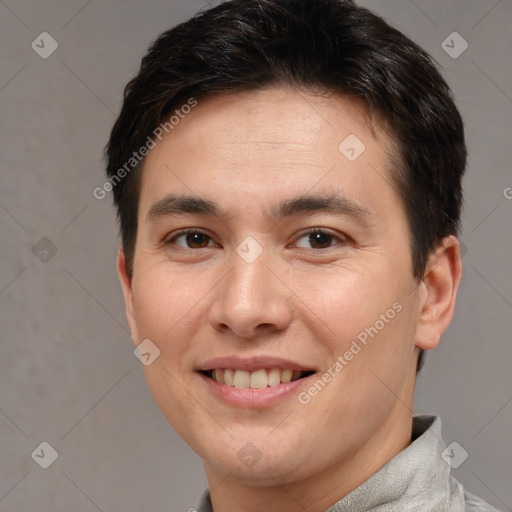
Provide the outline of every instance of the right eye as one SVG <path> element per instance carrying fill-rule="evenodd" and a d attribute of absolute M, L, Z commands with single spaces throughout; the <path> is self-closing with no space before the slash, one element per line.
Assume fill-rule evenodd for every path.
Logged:
<path fill-rule="evenodd" d="M 212 247 L 217 246 L 210 237 L 201 231 L 193 230 L 184 230 L 165 240 L 165 245 L 176 245 L 188 249 L 199 249 L 208 247 Z"/>

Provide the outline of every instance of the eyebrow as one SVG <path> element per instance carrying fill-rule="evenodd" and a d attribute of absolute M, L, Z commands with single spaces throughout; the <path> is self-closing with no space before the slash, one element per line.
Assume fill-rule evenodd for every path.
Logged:
<path fill-rule="evenodd" d="M 276 222 L 291 216 L 310 213 L 323 212 L 352 218 L 364 225 L 370 225 L 373 217 L 370 211 L 348 198 L 333 193 L 326 195 L 303 195 L 293 198 L 284 200 L 272 206 L 266 216 Z M 212 200 L 194 196 L 170 194 L 153 204 L 148 211 L 146 221 L 153 221 L 166 216 L 190 214 L 204 214 L 217 217 L 223 221 L 227 221 L 234 216 Z"/>

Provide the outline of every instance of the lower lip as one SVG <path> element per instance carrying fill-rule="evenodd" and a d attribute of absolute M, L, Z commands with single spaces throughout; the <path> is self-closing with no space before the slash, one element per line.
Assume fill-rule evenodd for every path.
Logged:
<path fill-rule="evenodd" d="M 315 374 L 286 383 L 281 383 L 275 386 L 270 386 L 261 389 L 245 388 L 238 388 L 222 384 L 208 377 L 201 373 L 198 374 L 209 389 L 216 397 L 232 406 L 248 408 L 260 408 L 269 407 L 291 396 L 296 395 L 298 390 L 310 377 L 314 377 Z"/>

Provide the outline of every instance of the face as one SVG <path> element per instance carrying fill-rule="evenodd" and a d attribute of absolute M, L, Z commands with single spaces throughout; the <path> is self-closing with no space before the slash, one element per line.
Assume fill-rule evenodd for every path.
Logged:
<path fill-rule="evenodd" d="M 283 484 L 320 474 L 382 444 L 395 426 L 410 417 L 415 375 L 415 347 L 420 311 L 420 291 L 413 277 L 407 218 L 390 178 L 392 139 L 376 126 L 371 132 L 362 106 L 341 98 L 323 98 L 274 87 L 264 91 L 217 96 L 203 100 L 146 156 L 141 187 L 133 278 L 123 280 L 129 321 L 135 345 L 149 338 L 161 354 L 144 369 L 148 385 L 160 409 L 177 432 L 204 460 L 207 471 L 227 474 L 253 485 L 265 485 L 275 477 Z"/>

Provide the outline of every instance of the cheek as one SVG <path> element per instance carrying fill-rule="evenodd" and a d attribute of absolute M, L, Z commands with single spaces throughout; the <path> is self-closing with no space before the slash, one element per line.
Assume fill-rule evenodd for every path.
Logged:
<path fill-rule="evenodd" d="M 185 438 L 190 427 L 190 419 L 196 412 L 198 397 L 191 396 L 187 382 L 188 377 L 185 373 L 187 363 L 194 331 L 198 328 L 198 319 L 205 316 L 197 314 L 201 305 L 200 299 L 204 294 L 199 287 L 191 285 L 193 276 L 184 276 L 179 273 L 170 273 L 161 266 L 156 266 L 144 272 L 140 267 L 137 277 L 138 281 L 134 281 L 134 312 L 140 341 L 148 338 L 160 349 L 160 355 L 150 366 L 143 366 L 146 381 L 155 401 L 166 418 L 181 436 Z M 203 425 L 204 431 L 209 427 Z"/>
<path fill-rule="evenodd" d="M 300 316 L 309 318 L 312 325 L 322 326 L 329 332 L 331 336 L 338 340 L 342 349 L 345 342 L 354 338 L 362 331 L 379 320 L 379 316 L 387 311 L 399 299 L 399 284 L 395 281 L 388 282 L 380 276 L 385 272 L 371 271 L 369 265 L 364 267 L 360 265 L 355 269 L 353 264 L 344 266 L 338 265 L 329 269 L 318 269 L 312 272 L 293 275 L 293 289 L 298 300 L 296 302 L 303 312 Z"/>
<path fill-rule="evenodd" d="M 327 348 L 325 366 L 343 377 L 335 379 L 340 387 L 360 397 L 367 389 L 367 397 L 360 402 L 371 402 L 378 406 L 374 398 L 381 395 L 373 391 L 379 384 L 375 374 L 379 375 L 394 388 L 399 388 L 410 366 L 414 348 L 415 309 L 414 294 L 403 292 L 410 289 L 411 283 L 404 278 L 398 279 L 399 273 L 393 271 L 392 265 L 374 265 L 345 268 L 333 268 L 331 272 L 320 271 L 295 279 L 297 296 L 304 300 L 298 316 L 307 323 L 307 328 L 313 335 L 317 343 Z M 333 369 L 333 363 L 343 357 L 341 364 Z"/>
<path fill-rule="evenodd" d="M 157 265 L 152 269 L 146 272 L 140 271 L 134 284 L 133 302 L 134 306 L 134 315 L 140 337 L 149 338 L 162 349 L 167 350 L 171 343 L 174 351 L 180 350 L 180 340 L 187 339 L 176 335 L 190 324 L 195 311 L 201 307 L 201 300 L 209 288 L 194 276 L 169 270 Z"/>

